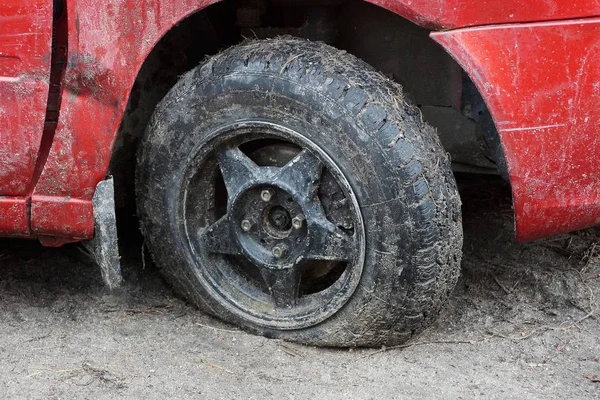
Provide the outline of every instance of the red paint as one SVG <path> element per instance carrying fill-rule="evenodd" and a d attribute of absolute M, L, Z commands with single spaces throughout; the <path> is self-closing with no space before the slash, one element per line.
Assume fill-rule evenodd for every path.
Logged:
<path fill-rule="evenodd" d="M 34 227 L 34 232 L 49 236 L 60 236 L 84 239 L 93 237 L 94 231 L 94 221 L 93 208 L 91 202 L 67 197 L 62 198 L 58 197 L 34 196 L 31 206 L 31 226 Z M 58 225 L 56 221 L 61 221 Z"/>
<path fill-rule="evenodd" d="M 25 198 L 20 198 L 0 197 L 0 233 L 9 233 L 16 236 L 29 236 L 29 227 L 27 221 L 27 202 Z"/>
<path fill-rule="evenodd" d="M 600 106 L 600 18 L 587 20 L 552 23 L 540 23 L 469 29 L 433 34 L 434 38 L 444 46 L 462 65 L 476 83 L 494 117 L 506 154 L 513 193 L 518 240 L 530 240 L 600 224 Z"/>
<path fill-rule="evenodd" d="M 596 0 L 366 0 L 390 10 L 420 25 L 436 29 L 452 29 L 471 26 L 538 21 L 560 20 L 600 16 L 600 1 Z"/>
<path fill-rule="evenodd" d="M 81 239 L 56 236 L 45 236 L 41 235 L 36 237 L 42 245 L 46 247 L 60 247 L 66 244 L 71 243 L 76 243 L 81 241 Z"/>
<path fill-rule="evenodd" d="M 0 234 L 26 234 L 43 239 L 47 244 L 92 237 L 93 233 L 92 197 L 97 183 L 106 175 L 116 134 L 138 71 L 149 53 L 162 36 L 183 18 L 219 0 L 106 0 L 100 6 L 93 0 L 67 0 L 66 31 L 68 62 L 61 86 L 60 116 L 54 135 L 40 153 L 48 87 L 52 0 L 16 0 L 0 6 L 0 51 L 11 57 L 0 57 L 0 74 L 23 76 L 17 84 L 9 80 L 0 83 L 0 110 L 9 108 L 10 117 L 0 121 L 0 142 L 0 196 L 13 196 L 0 202 Z M 500 131 L 509 163 L 514 194 L 519 239 L 530 239 L 600 223 L 600 211 L 597 178 L 598 171 L 596 130 L 600 116 L 595 110 L 598 96 L 593 86 L 598 77 L 596 38 L 600 37 L 594 17 L 600 16 L 600 1 L 542 0 L 368 0 L 424 26 L 448 29 L 481 25 L 588 18 L 580 22 L 556 22 L 458 30 L 434 35 L 463 65 L 479 86 L 493 113 Z M 42 165 L 47 152 L 47 158 L 37 182 L 32 177 L 38 155 Z M 6 216 L 9 202 L 19 206 L 12 223 Z M 12 25 L 1 19 L 12 14 L 19 23 Z M 4 39 L 24 33 L 18 43 Z M 24 86 L 28 88 L 27 96 L 18 95 Z M 30 218 L 27 222 L 27 205 L 30 201 Z M 34 186 L 33 194 L 29 196 L 28 189 Z"/>
<path fill-rule="evenodd" d="M 30 0 L 28 1 L 0 1 L 0 195 L 11 196 L 25 195 L 29 187 L 34 171 L 45 121 L 48 92 L 48 80 L 50 72 L 50 56 L 52 33 L 52 2 L 48 0 Z M 20 226 L 27 220 L 19 222 Z"/>

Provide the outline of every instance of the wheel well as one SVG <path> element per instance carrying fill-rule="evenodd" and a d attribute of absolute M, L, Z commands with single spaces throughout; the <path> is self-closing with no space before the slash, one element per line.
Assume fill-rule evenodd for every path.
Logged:
<path fill-rule="evenodd" d="M 429 31 L 416 25 L 393 13 L 361 0 L 225 0 L 188 17 L 165 35 L 148 56 L 137 77 L 116 139 L 109 172 L 115 177 L 118 208 L 134 206 L 134 175 L 136 150 L 148 122 L 157 104 L 184 73 L 198 65 L 205 58 L 242 41 L 288 35 L 325 42 L 361 58 L 389 77 L 403 85 L 407 97 L 421 108 L 424 119 L 436 128 L 456 170 L 496 173 L 497 169 L 503 171 L 503 157 L 496 130 L 482 98 L 461 68 L 442 48 L 429 38 Z"/>

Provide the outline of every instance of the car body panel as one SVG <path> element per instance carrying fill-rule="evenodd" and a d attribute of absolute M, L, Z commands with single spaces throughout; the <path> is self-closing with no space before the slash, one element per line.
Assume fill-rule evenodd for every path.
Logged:
<path fill-rule="evenodd" d="M 93 210 L 91 202 L 96 186 L 106 175 L 117 133 L 137 74 L 149 53 L 166 32 L 186 17 L 219 0 L 106 0 L 100 8 L 95 0 L 66 0 L 67 61 L 62 86 L 59 119 L 39 181 L 26 174 L 21 175 L 34 189 L 31 196 L 3 198 L 5 209 L 12 201 L 20 211 L 23 203 L 30 216 L 28 234 L 54 244 L 89 238 L 93 235 Z M 592 17 L 600 15 L 600 1 L 577 2 L 562 0 L 540 0 L 524 2 L 520 0 L 368 0 L 422 26 L 443 30 L 491 24 L 509 24 L 500 36 L 496 28 L 472 28 L 440 33 L 434 37 L 450 51 L 479 85 L 494 112 L 502 137 L 507 158 L 510 162 L 515 196 L 519 239 L 529 239 L 565 230 L 589 226 L 598 213 L 591 205 L 596 203 L 595 191 L 584 203 L 584 194 L 574 185 L 565 186 L 574 196 L 572 200 L 553 203 L 559 207 L 556 216 L 567 208 L 585 208 L 580 212 L 571 211 L 568 215 L 578 219 L 553 223 L 534 218 L 535 211 L 526 207 L 543 206 L 542 201 L 526 201 L 531 182 L 541 179 L 548 181 L 549 168 L 540 166 L 523 169 L 531 154 L 549 161 L 552 148 L 567 160 L 578 160 L 574 155 L 551 143 L 541 145 L 527 138 L 524 132 L 534 132 L 530 129 L 537 126 L 540 137 L 557 138 L 557 134 L 550 125 L 566 124 L 573 107 L 566 107 L 545 129 L 551 129 L 550 135 L 526 118 L 513 120 L 507 125 L 502 113 L 508 111 L 498 104 L 529 101 L 524 96 L 544 96 L 544 91 L 534 91 L 533 70 L 521 71 L 516 84 L 529 87 L 530 91 L 509 100 L 499 99 L 508 94 L 517 96 L 509 82 L 511 64 L 526 70 L 525 59 L 534 59 L 532 48 L 561 50 L 563 55 L 545 51 L 552 57 L 540 65 L 555 71 L 565 71 L 568 65 L 570 74 L 553 78 L 553 85 L 567 85 L 578 72 L 583 77 L 593 76 L 595 68 L 590 61 L 583 64 L 583 72 L 574 67 L 575 57 L 583 55 L 583 49 L 571 56 L 555 35 L 547 35 L 534 23 L 526 35 L 517 22 Z M 11 226 L 0 218 L 0 235 L 24 234 L 22 221 Z M 548 195 L 552 188 L 569 176 L 568 168 L 549 163 L 559 169 L 560 180 L 552 180 L 540 193 Z M 577 145 L 589 145 L 588 150 L 594 148 L 593 138 L 585 140 L 569 137 Z M 577 134 L 590 134 L 596 121 L 588 122 L 589 128 L 578 128 Z M 588 104 L 585 100 L 565 94 L 555 99 L 577 101 Z M 596 164 L 592 162 L 570 170 L 575 174 Z M 594 177 L 578 180 L 587 191 Z M 552 111 L 542 107 L 540 120 L 547 120 Z M 574 25 L 571 21 L 551 23 L 547 26 Z M 34 0 L 47 8 L 52 0 Z M 495 62 L 486 59 L 486 52 L 500 59 Z M 570 28 L 562 32 L 568 35 L 578 33 Z M 515 37 L 505 33 L 516 29 Z M 0 157 L 0 166 L 4 167 L 5 160 Z M 520 48 L 510 40 L 517 40 Z"/>
<path fill-rule="evenodd" d="M 0 1 L 0 196 L 26 196 L 32 182 L 42 138 L 46 116 L 46 109 L 48 100 L 52 37 L 52 2 L 47 0 Z"/>
<path fill-rule="evenodd" d="M 28 237 L 30 233 L 28 222 L 28 217 L 27 198 L 21 197 L 0 196 L 0 233 L 16 236 Z"/>
<path fill-rule="evenodd" d="M 437 30 L 441 29 L 446 30 L 474 26 L 540 21 L 562 20 L 600 16 L 600 1 L 596 0 L 367 0 L 370 2 L 392 11 L 422 26 Z"/>
<path fill-rule="evenodd" d="M 493 116 L 504 148 L 512 188 L 518 240 L 526 241 L 593 226 L 600 224 L 600 69 L 600 19 L 523 24 L 466 29 L 432 35 L 456 58 L 477 85 Z"/>

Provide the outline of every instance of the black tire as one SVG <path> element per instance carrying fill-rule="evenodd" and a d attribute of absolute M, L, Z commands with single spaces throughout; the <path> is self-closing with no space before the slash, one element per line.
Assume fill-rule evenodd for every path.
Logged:
<path fill-rule="evenodd" d="M 243 43 L 213 57 L 184 76 L 158 106 L 138 153 L 137 198 L 143 233 L 155 262 L 177 291 L 206 312 L 258 334 L 306 344 L 338 347 L 396 345 L 404 342 L 428 326 L 439 312 L 455 285 L 460 269 L 462 238 L 460 200 L 447 157 L 434 130 L 423 122 L 418 108 L 408 105 L 399 86 L 357 58 L 324 44 L 288 38 Z M 324 320 L 298 329 L 281 329 L 241 316 L 214 294 L 199 277 L 203 267 L 182 226 L 187 224 L 182 208 L 186 177 L 203 147 L 222 126 L 247 119 L 276 122 L 294 130 L 313 142 L 335 162 L 355 193 L 365 227 L 365 251 L 360 278 L 346 302 Z"/>

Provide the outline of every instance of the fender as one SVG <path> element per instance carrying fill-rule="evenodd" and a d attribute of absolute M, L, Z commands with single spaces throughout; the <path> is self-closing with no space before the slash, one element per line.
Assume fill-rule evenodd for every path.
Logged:
<path fill-rule="evenodd" d="M 600 2 L 593 0 L 500 0 L 366 0 L 387 9 L 408 19 L 421 26 L 432 29 L 453 29 L 465 27 L 509 23 L 571 19 L 598 16 L 600 15 Z"/>
<path fill-rule="evenodd" d="M 526 241 L 594 226 L 600 224 L 600 112 L 600 45 L 600 18 L 593 19 L 474 28 L 431 34 L 434 38 L 459 62 L 478 87 L 494 118 L 507 160 L 515 210 L 517 240 Z"/>
<path fill-rule="evenodd" d="M 100 8 L 95 0 L 66 0 L 68 62 L 64 73 L 59 119 L 43 170 L 31 197 L 30 227 L 32 235 L 83 239 L 92 238 L 94 231 L 92 199 L 95 187 L 106 175 L 116 135 L 138 72 L 147 56 L 161 37 L 182 19 L 220 0 L 107 0 Z M 600 2 L 594 1 L 579 2 L 570 0 L 534 0 L 523 4 L 522 0 L 439 0 L 368 0 L 420 25 L 438 29 L 446 29 L 485 24 L 543 20 L 600 15 Z M 468 49 L 462 58 L 468 58 Z"/>

